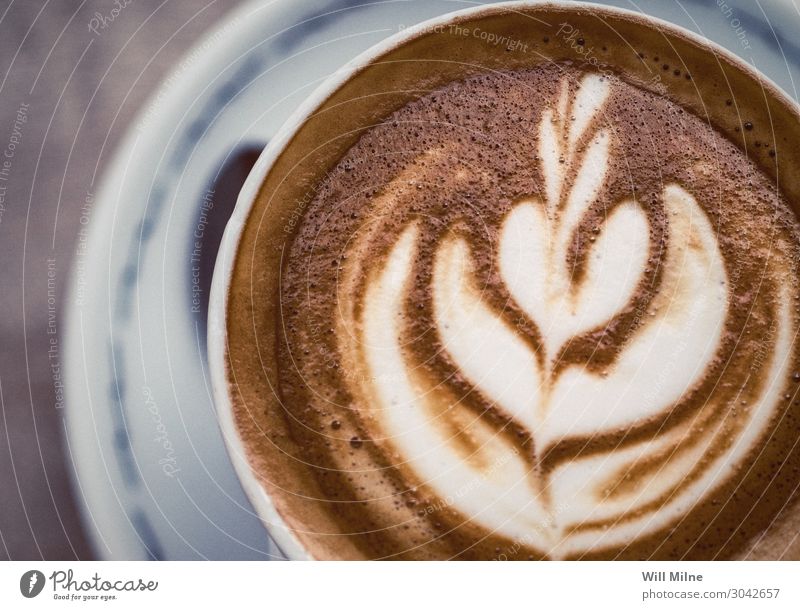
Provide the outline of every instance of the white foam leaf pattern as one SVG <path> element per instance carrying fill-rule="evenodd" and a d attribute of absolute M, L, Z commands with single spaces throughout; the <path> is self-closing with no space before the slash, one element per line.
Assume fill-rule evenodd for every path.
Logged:
<path fill-rule="evenodd" d="M 614 362 L 601 375 L 579 365 L 557 368 L 557 358 L 569 340 L 606 324 L 630 305 L 643 276 L 650 250 L 648 217 L 635 201 L 622 201 L 609 208 L 587 253 L 580 282 L 568 265 L 570 248 L 605 182 L 613 136 L 597 120 L 610 91 L 607 80 L 587 75 L 570 101 L 565 85 L 553 107 L 543 112 L 539 135 L 539 153 L 547 200 L 530 199 L 514 205 L 502 224 L 498 248 L 500 276 L 518 305 L 536 326 L 541 336 L 541 354 L 481 296 L 467 240 L 450 233 L 436 248 L 432 281 L 434 323 L 444 348 L 461 373 L 489 403 L 530 432 L 536 457 L 559 441 L 621 431 L 661 418 L 700 383 L 718 352 L 728 311 L 726 270 L 713 226 L 693 195 L 677 184 L 666 185 L 662 194 L 668 234 L 657 294 L 640 315 L 644 322 L 626 340 Z M 644 505 L 680 482 L 714 437 L 713 431 L 642 484 L 637 493 L 605 499 L 598 485 L 627 464 L 672 446 L 675 431 L 614 450 L 578 457 L 559 465 L 550 476 L 545 495 L 528 463 L 502 434 L 477 434 L 482 462 L 502 465 L 488 471 L 473 467 L 437 420 L 442 410 L 430 409 L 431 391 L 416 377 L 402 344 L 404 306 L 420 229 L 412 224 L 402 233 L 377 272 L 366 284 L 360 343 L 380 421 L 391 442 L 423 482 L 473 521 L 558 557 L 652 530 L 681 515 L 742 457 L 748 443 L 734 443 L 710 462 L 703 477 L 663 503 L 659 509 L 630 518 Z M 751 410 L 746 435 L 757 435 L 769 418 L 778 385 L 769 382 Z M 776 355 L 767 366 L 771 380 L 784 373 L 791 324 L 783 308 L 776 338 Z M 573 531 L 572 526 L 596 519 L 613 519 L 631 517 L 607 529 Z"/>
<path fill-rule="evenodd" d="M 460 369 L 486 396 L 529 429 L 536 425 L 537 408 L 542 400 L 543 378 L 534 354 L 516 330 L 507 326 L 480 298 L 471 282 L 468 246 L 463 239 L 455 238 L 444 243 L 437 253 L 434 275 L 434 313 L 436 325 L 444 347 L 458 364 Z"/>
<path fill-rule="evenodd" d="M 544 506 L 529 487 L 529 466 L 502 437 L 496 435 L 483 438 L 481 449 L 485 462 L 501 465 L 488 476 L 476 471 L 450 444 L 448 438 L 441 435 L 439 422 L 426 405 L 426 388 L 419 387 L 407 365 L 401 341 L 403 305 L 416 246 L 417 229 L 413 226 L 406 229 L 390 252 L 385 265 L 367 289 L 363 316 L 364 358 L 372 379 L 390 381 L 373 385 L 374 398 L 380 410 L 383 427 L 405 460 L 421 478 L 446 498 L 457 498 L 457 506 L 467 514 L 480 514 L 485 510 L 487 499 L 493 499 L 490 520 L 516 524 L 525 530 L 538 531 L 537 543 L 549 545 L 552 533 L 540 527 L 548 518 Z M 491 344 L 491 332 L 498 332 L 499 343 L 511 349 L 512 355 L 505 360 L 505 365 L 511 365 L 522 377 L 515 380 L 524 383 L 530 370 L 525 367 L 527 358 L 516 337 L 502 328 L 479 302 L 466 303 L 462 296 L 465 287 L 461 278 L 452 277 L 438 305 L 453 314 L 453 329 L 469 330 L 471 322 L 478 324 L 482 336 L 478 338 L 484 348 Z M 449 269 L 463 268 L 466 263 L 465 248 L 451 243 L 451 249 L 445 249 L 442 262 Z M 468 349 L 461 338 L 452 347 L 465 358 L 465 366 L 470 367 L 470 357 L 459 350 Z M 498 369 L 489 372 L 508 381 L 505 371 Z M 500 398 L 511 400 L 517 396 L 507 396 L 501 392 Z M 500 348 L 494 347 L 491 353 L 495 357 Z M 480 377 L 485 382 L 490 377 Z"/>
<path fill-rule="evenodd" d="M 649 241 L 647 218 L 639 207 L 631 203 L 623 203 L 613 209 L 589 253 L 584 280 L 577 288 L 573 287 L 572 272 L 566 265 L 565 237 L 557 249 L 558 236 L 542 205 L 535 202 L 522 202 L 510 212 L 502 228 L 499 257 L 501 274 L 506 285 L 520 306 L 541 330 L 547 353 L 553 357 L 570 338 L 595 328 L 606 322 L 629 302 L 639 282 L 647 260 Z"/>
<path fill-rule="evenodd" d="M 608 81 L 599 75 L 587 75 L 580 82 L 574 100 L 570 103 L 567 81 L 563 81 L 560 91 L 558 105 L 554 108 L 544 110 L 540 124 L 539 151 L 547 201 L 548 212 L 557 208 L 561 198 L 564 182 L 572 165 L 569 161 L 575 158 L 576 149 L 580 141 L 607 99 L 610 90 Z M 592 146 L 602 146 L 607 144 L 607 135 L 601 131 Z M 589 175 L 578 179 L 584 181 L 592 176 L 592 170 L 603 169 L 602 165 L 595 163 L 588 165 Z M 577 198 L 585 194 L 587 189 L 583 187 L 571 190 Z M 589 157 L 597 156 L 590 153 Z"/>
<path fill-rule="evenodd" d="M 654 417 L 675 403 L 701 379 L 717 352 L 728 307 L 725 268 L 712 226 L 694 198 L 678 185 L 666 187 L 663 195 L 671 235 L 664 260 L 659 295 L 651 302 L 644 326 L 628 341 L 616 362 L 602 375 L 591 373 L 581 366 L 572 366 L 561 372 L 552 387 L 545 417 L 536 430 L 536 438 L 543 447 L 569 436 L 583 437 L 619 430 Z M 636 205 L 619 206 L 606 225 L 606 240 L 617 239 L 615 246 L 598 243 L 599 250 L 587 272 L 587 280 L 577 294 L 579 305 L 571 309 L 568 303 L 550 310 L 552 329 L 570 328 L 580 332 L 593 328 L 596 321 L 609 317 L 628 302 L 636 286 L 647 255 L 647 225 Z M 627 244 L 638 248 L 625 247 L 625 235 L 634 236 Z M 558 338 L 564 333 L 543 331 Z"/>

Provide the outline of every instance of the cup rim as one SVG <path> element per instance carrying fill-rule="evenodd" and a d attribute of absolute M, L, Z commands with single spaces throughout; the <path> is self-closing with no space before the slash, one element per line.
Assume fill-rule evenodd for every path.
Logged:
<path fill-rule="evenodd" d="M 241 485 L 268 533 L 281 551 L 291 560 L 314 560 L 314 556 L 293 532 L 280 514 L 266 489 L 260 484 L 248 461 L 247 451 L 236 427 L 227 374 L 227 315 L 229 291 L 237 252 L 246 222 L 257 199 L 261 185 L 276 161 L 307 119 L 321 107 L 325 101 L 361 69 L 388 52 L 424 34 L 433 28 L 463 17 L 474 17 L 535 7 L 591 11 L 610 16 L 639 19 L 649 25 L 707 47 L 710 53 L 721 57 L 742 72 L 756 79 L 774 100 L 792 109 L 800 120 L 800 104 L 772 80 L 727 48 L 680 25 L 630 9 L 583 1 L 557 0 L 513 0 L 487 5 L 474 6 L 446 13 L 418 23 L 392 35 L 360 53 L 325 79 L 290 116 L 263 150 L 240 190 L 234 210 L 226 226 L 214 266 L 209 302 L 207 337 L 207 354 L 214 406 L 226 447 Z"/>

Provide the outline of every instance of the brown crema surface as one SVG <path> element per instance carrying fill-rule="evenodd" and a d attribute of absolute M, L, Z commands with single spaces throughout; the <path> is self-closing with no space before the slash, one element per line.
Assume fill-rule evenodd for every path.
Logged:
<path fill-rule="evenodd" d="M 272 371 L 271 396 L 239 408 L 243 440 L 253 451 L 278 452 L 297 466 L 276 479 L 272 460 L 256 461 L 272 494 L 304 499 L 292 506 L 293 523 L 303 523 L 298 535 L 319 557 L 511 559 L 543 558 L 548 552 L 492 533 L 456 510 L 409 469 L 365 401 L 370 372 L 342 341 L 341 321 L 359 314 L 366 285 L 404 229 L 414 222 L 419 228 L 419 244 L 404 308 L 404 346 L 413 370 L 437 389 L 441 423 L 461 446 L 466 460 L 481 461 L 475 438 L 463 431 L 465 421 L 479 415 L 493 433 L 506 436 L 522 455 L 532 456 L 532 439 L 466 379 L 445 351 L 433 320 L 431 286 L 435 251 L 444 236 L 456 232 L 471 245 L 475 279 L 485 300 L 536 349 L 540 333 L 508 292 L 498 272 L 497 247 L 500 224 L 518 201 L 545 197 L 538 152 L 538 129 L 544 109 L 552 105 L 565 78 L 573 92 L 585 72 L 563 62 L 530 69 L 487 73 L 449 84 L 412 102 L 366 131 L 327 175 L 292 223 L 291 239 L 273 255 L 281 259 L 280 286 L 253 284 L 257 297 L 280 305 L 274 320 L 277 341 L 257 348 L 275 354 L 277 370 Z M 541 460 L 530 459 L 531 472 L 542 481 L 560 464 L 587 454 L 608 452 L 673 430 L 680 431 L 672 453 L 691 447 L 706 429 L 724 419 L 724 428 L 709 449 L 708 459 L 738 438 L 753 398 L 764 389 L 766 364 L 774 348 L 778 301 L 785 284 L 795 296 L 795 263 L 800 253 L 796 218 L 773 184 L 742 151 L 698 117 L 665 98 L 607 74 L 613 85 L 599 120 L 612 131 L 610 167 L 597 199 L 576 232 L 570 256 L 579 282 L 595 229 L 617 204 L 633 200 L 646 212 L 650 227 L 648 264 L 633 298 L 608 324 L 573 339 L 560 353 L 560 367 L 578 364 L 598 373 L 609 367 L 641 324 L 662 283 L 661 264 L 670 229 L 662 198 L 665 185 L 678 184 L 696 198 L 716 231 L 729 282 L 729 307 L 720 348 L 701 382 L 657 418 L 606 435 L 566 439 L 547 448 Z M 800 457 L 796 445 L 800 427 L 796 380 L 786 375 L 781 404 L 765 435 L 731 476 L 686 515 L 654 533 L 611 548 L 600 547 L 579 555 L 586 558 L 726 558 L 744 553 L 787 505 L 800 484 Z M 609 482 L 609 494 L 635 493 L 638 479 L 671 458 L 656 454 Z M 251 384 L 247 362 L 233 361 L 231 370 L 239 383 Z M 685 475 L 687 485 L 703 472 L 706 459 Z M 613 523 L 583 522 L 578 528 L 605 528 Z M 791 372 L 799 369 L 797 350 L 793 348 Z M 668 497 L 640 510 L 656 510 Z M 797 302 L 791 302 L 792 318 L 797 316 Z"/>

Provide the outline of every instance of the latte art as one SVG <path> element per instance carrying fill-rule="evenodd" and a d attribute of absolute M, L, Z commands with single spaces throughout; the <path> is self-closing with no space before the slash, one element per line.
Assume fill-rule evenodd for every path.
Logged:
<path fill-rule="evenodd" d="M 732 516 L 751 509 L 783 467 L 786 457 L 767 440 L 792 434 L 791 402 L 785 396 L 797 363 L 794 260 L 798 237 L 788 209 L 756 167 L 708 125 L 669 101 L 618 78 L 552 64 L 531 70 L 478 76 L 427 94 L 366 132 L 323 182 L 300 224 L 282 270 L 278 388 L 287 423 L 321 494 L 346 534 L 370 557 L 490 557 L 511 548 L 521 558 L 729 556 L 775 512 L 760 508 L 746 525 L 725 529 Z"/>

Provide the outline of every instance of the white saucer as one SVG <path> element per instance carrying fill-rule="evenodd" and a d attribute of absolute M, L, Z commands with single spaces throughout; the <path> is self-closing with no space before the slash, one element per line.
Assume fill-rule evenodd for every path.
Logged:
<path fill-rule="evenodd" d="M 84 522 L 99 559 L 248 559 L 281 557 L 255 516 L 234 474 L 216 421 L 205 362 L 205 310 L 214 259 L 223 227 L 251 164 L 278 127 L 320 81 L 358 53 L 405 26 L 477 3 L 458 0 L 391 0 L 371 3 L 364 0 L 253 1 L 240 8 L 181 62 L 128 135 L 106 173 L 89 212 L 72 276 L 65 342 L 68 449 L 75 468 L 75 489 L 84 506 Z M 607 3 L 645 12 L 677 23 L 721 43 L 761 70 L 796 98 L 795 84 L 800 73 L 800 49 L 795 34 L 800 28 L 800 16 L 788 0 L 756 3 L 746 0 L 726 0 L 730 14 L 713 2 L 697 0 L 632 2 L 617 0 Z M 746 30 L 748 49 L 742 44 L 741 29 Z"/>

